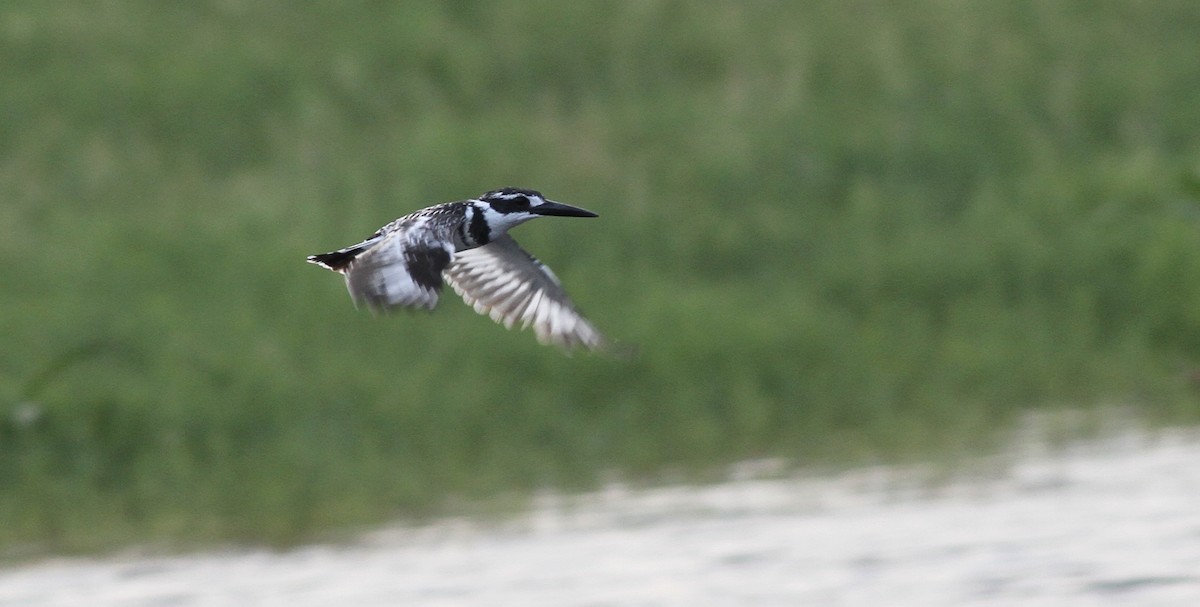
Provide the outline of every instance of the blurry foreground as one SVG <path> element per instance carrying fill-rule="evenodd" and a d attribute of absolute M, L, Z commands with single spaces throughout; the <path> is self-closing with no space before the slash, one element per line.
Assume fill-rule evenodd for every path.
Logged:
<path fill-rule="evenodd" d="M 1049 454 L 1032 447 L 1012 455 L 1012 467 L 997 480 L 953 483 L 933 489 L 903 471 L 872 467 L 825 478 L 738 481 L 703 488 L 677 487 L 634 492 L 616 488 L 566 501 L 551 497 L 518 522 L 490 528 L 457 519 L 379 533 L 349 548 L 312 547 L 292 552 L 230 552 L 165 559 L 60 560 L 0 573 L 0 604 L 39 607 L 82 605 L 386 605 L 955 605 L 1195 605 L 1200 598 L 1200 544 L 1194 537 L 1200 521 L 1200 446 L 1195 433 L 1165 433 L 1153 439 L 1130 434 Z"/>

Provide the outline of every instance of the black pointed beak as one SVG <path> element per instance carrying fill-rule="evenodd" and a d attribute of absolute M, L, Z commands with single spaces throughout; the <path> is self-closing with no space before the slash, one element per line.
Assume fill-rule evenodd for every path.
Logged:
<path fill-rule="evenodd" d="M 544 203 L 530 208 L 529 212 L 540 215 L 549 216 L 582 217 L 598 217 L 598 214 L 584 209 L 552 201 L 545 201 Z"/>

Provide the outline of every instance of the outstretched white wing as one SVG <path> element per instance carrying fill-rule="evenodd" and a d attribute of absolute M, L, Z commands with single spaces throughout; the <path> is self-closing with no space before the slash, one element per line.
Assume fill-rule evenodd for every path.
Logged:
<path fill-rule="evenodd" d="M 539 261 L 521 248 L 511 237 L 505 234 L 480 247 L 458 252 L 444 272 L 446 280 L 463 299 L 479 313 L 488 315 L 509 329 L 519 320 L 523 328 L 531 325 L 540 343 L 557 345 L 567 350 L 578 347 L 594 350 L 604 348 L 609 341 L 577 309 L 551 271 Z"/>

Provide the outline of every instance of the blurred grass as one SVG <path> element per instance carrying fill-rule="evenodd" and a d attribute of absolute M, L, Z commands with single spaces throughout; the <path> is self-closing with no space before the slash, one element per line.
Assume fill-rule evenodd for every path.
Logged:
<path fill-rule="evenodd" d="M 55 3 L 13 0 L 0 6 L 0 254 L 0 554 L 89 551 L 132 543 L 261 542 L 282 545 L 397 517 L 435 514 L 458 500 L 490 499 L 543 487 L 583 488 L 615 473 L 634 480 L 704 472 L 742 458 L 781 456 L 803 463 L 840 463 L 958 455 L 988 448 L 1028 410 L 1130 405 L 1150 419 L 1195 421 L 1200 332 L 1200 118 L 1199 9 L 1191 2 L 938 1 L 354 3 L 302 8 L 272 1 Z M 521 242 L 554 267 L 584 309 L 606 331 L 640 347 L 634 362 L 563 356 L 525 334 L 504 331 L 450 298 L 438 313 L 376 318 L 354 310 L 338 279 L 302 262 L 305 255 L 346 245 L 409 210 L 505 185 L 521 185 L 602 213 L 599 221 L 542 221 L 518 230 Z"/>

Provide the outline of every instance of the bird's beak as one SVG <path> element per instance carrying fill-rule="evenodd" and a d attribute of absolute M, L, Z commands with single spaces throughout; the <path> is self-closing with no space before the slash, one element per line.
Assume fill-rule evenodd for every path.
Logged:
<path fill-rule="evenodd" d="M 580 208 L 552 201 L 545 201 L 544 203 L 530 208 L 529 212 L 540 215 L 551 216 L 584 217 L 599 217 L 596 213 Z"/>

